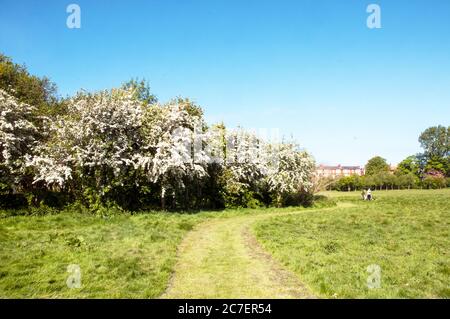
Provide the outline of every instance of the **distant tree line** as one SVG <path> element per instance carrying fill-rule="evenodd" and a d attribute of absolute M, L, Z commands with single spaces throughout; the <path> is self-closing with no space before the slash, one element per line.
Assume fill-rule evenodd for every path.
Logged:
<path fill-rule="evenodd" d="M 439 125 L 426 129 L 419 137 L 419 141 L 424 151 L 423 152 L 406 158 L 396 167 L 395 171 L 391 171 L 389 166 L 384 158 L 377 156 L 369 160 L 365 167 L 365 176 L 360 176 L 354 175 L 341 177 L 334 179 L 329 178 L 321 183 L 331 190 L 348 191 L 360 190 L 364 188 L 381 189 L 410 189 L 414 188 L 429 189 L 436 189 L 450 187 L 450 126 L 447 127 Z"/>

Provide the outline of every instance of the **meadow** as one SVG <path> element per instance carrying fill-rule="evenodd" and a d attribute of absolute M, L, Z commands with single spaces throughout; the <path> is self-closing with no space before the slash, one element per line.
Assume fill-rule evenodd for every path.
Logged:
<path fill-rule="evenodd" d="M 384 191 L 374 193 L 376 200 L 372 202 L 362 202 L 357 192 L 344 193 L 330 192 L 322 194 L 330 198 L 312 208 L 248 209 L 193 213 L 169 213 L 155 212 L 134 215 L 128 214 L 101 217 L 67 211 L 57 214 L 41 216 L 14 216 L 4 213 L 0 215 L 0 298 L 177 298 L 235 297 L 301 298 L 306 297 L 333 298 L 448 298 L 450 294 L 450 189 L 439 190 Z M 381 266 L 381 287 L 370 290 L 367 285 L 367 265 L 375 264 Z M 66 284 L 69 264 L 80 265 L 82 288 L 69 288 Z"/>
<path fill-rule="evenodd" d="M 153 298 L 158 296 L 164 291 L 170 276 L 175 260 L 177 246 L 185 233 L 191 229 L 195 218 L 188 215 L 150 213 L 134 216 L 117 216 L 106 218 L 70 213 L 62 213 L 57 215 L 45 216 L 19 216 L 0 219 L 0 297 L 15 298 Z M 82 289 L 69 289 L 65 282 L 69 275 L 67 267 L 72 263 L 80 266 L 82 277 Z"/>
<path fill-rule="evenodd" d="M 334 198 L 339 202 L 348 202 L 356 205 L 331 211 L 305 213 L 296 215 L 269 219 L 255 225 L 254 231 L 258 239 L 268 251 L 288 269 L 295 273 L 317 296 L 328 298 L 450 298 L 450 190 L 437 190 L 386 191 L 375 193 L 376 200 L 371 202 L 360 201 L 356 192 L 343 193 L 327 192 L 322 194 Z M 370 289 L 366 280 L 371 274 L 366 268 L 371 265 L 379 265 L 381 270 L 380 288 Z"/>

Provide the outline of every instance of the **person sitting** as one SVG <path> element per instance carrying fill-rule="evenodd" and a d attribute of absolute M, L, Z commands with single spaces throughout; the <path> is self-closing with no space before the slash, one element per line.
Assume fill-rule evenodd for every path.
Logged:
<path fill-rule="evenodd" d="M 372 200 L 371 188 L 370 190 L 370 187 L 367 191 L 366 195 L 366 199 L 370 201 Z"/>

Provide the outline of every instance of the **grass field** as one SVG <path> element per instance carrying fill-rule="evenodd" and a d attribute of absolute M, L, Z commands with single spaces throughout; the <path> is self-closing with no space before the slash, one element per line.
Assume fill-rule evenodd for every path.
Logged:
<path fill-rule="evenodd" d="M 198 218 L 188 215 L 152 214 L 133 216 L 119 216 L 108 219 L 75 214 L 62 214 L 53 216 L 35 217 L 14 217 L 0 219 L 0 297 L 31 298 L 150 298 L 160 296 L 166 287 L 175 261 L 177 247 L 185 233 L 191 229 Z M 81 268 L 82 289 L 69 289 L 66 284 L 66 280 L 70 274 L 66 270 L 69 264 L 77 264 Z"/>
<path fill-rule="evenodd" d="M 340 202 L 349 201 L 358 205 L 353 207 L 321 212 L 309 212 L 283 217 L 275 217 L 258 223 L 254 228 L 254 232 L 265 248 L 279 261 L 298 276 L 315 294 L 322 297 L 357 298 L 450 298 L 450 190 L 436 191 L 393 191 L 375 192 L 376 201 L 364 202 L 358 200 L 358 193 L 324 193 Z M 379 289 L 369 289 L 367 283 L 367 267 L 372 264 L 379 265 L 381 269 L 381 284 Z"/>
<path fill-rule="evenodd" d="M 450 297 L 450 190 L 426 191 L 403 191 L 375 192 L 376 202 L 361 202 L 358 193 L 325 193 L 337 202 L 337 207 L 326 202 L 325 207 L 247 210 L 235 210 L 189 214 L 157 213 L 115 216 L 104 218 L 68 212 L 55 215 L 0 217 L 0 298 L 165 298 L 246 297 L 250 298 L 351 297 Z M 65 283 L 69 275 L 66 268 L 72 263 L 81 266 L 82 288 L 69 289 Z M 371 264 L 381 265 L 381 289 L 368 289 L 366 267 Z"/>

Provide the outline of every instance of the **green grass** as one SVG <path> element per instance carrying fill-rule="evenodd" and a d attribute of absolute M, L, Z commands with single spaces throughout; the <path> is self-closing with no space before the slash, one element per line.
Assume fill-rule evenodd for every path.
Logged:
<path fill-rule="evenodd" d="M 254 232 L 258 239 L 268 251 L 288 269 L 295 273 L 318 297 L 353 298 L 450 298 L 450 189 L 432 191 L 395 191 L 373 192 L 377 200 L 370 202 L 360 202 L 358 193 L 344 193 L 330 192 L 324 193 L 340 202 L 353 202 L 357 207 L 340 208 L 332 211 L 310 212 L 306 211 L 300 214 L 272 218 L 258 222 L 254 227 Z M 377 289 L 369 289 L 367 285 L 367 267 L 372 264 L 381 266 L 381 287 Z"/>
<path fill-rule="evenodd" d="M 192 214 L 156 213 L 133 215 L 121 215 L 105 218 L 69 212 L 43 216 L 12 216 L 8 213 L 0 212 L 0 298 L 132 298 L 185 297 L 278 297 L 283 298 L 312 295 L 323 297 L 450 297 L 450 190 L 422 191 L 404 191 L 374 192 L 375 202 L 361 202 L 358 192 L 346 193 L 326 192 L 333 201 L 322 201 L 313 209 L 298 208 L 245 210 L 228 210 L 221 212 L 204 212 Z M 379 264 L 382 269 L 381 289 L 368 289 L 366 283 L 366 267 L 371 264 Z M 71 264 L 79 264 L 82 274 L 80 289 L 69 289 L 65 283 L 69 275 L 66 268 Z M 248 229 L 252 227 L 260 243 L 277 261 L 258 249 L 256 242 L 249 237 Z M 297 284 L 305 283 L 305 290 Z"/>
<path fill-rule="evenodd" d="M 177 249 L 183 237 L 199 223 L 211 219 L 228 219 L 240 216 L 249 216 L 280 211 L 278 208 L 257 210 L 246 209 L 205 212 L 194 214 L 154 213 L 135 215 L 119 215 L 107 218 L 77 213 L 64 213 L 40 216 L 13 216 L 16 211 L 0 211 L 0 298 L 159 298 L 167 288 L 177 257 Z M 69 273 L 66 268 L 72 264 L 80 265 L 82 289 L 69 289 L 66 284 Z M 295 208 L 286 208 L 281 211 L 291 211 Z"/>
<path fill-rule="evenodd" d="M 107 219 L 91 216 L 64 213 L 58 215 L 35 217 L 11 217 L 0 219 L 0 297 L 5 298 L 134 298 L 146 298 L 157 297 L 165 290 L 175 261 L 177 247 L 183 236 L 200 218 L 190 215 L 156 213 L 132 216 L 118 216 Z M 80 265 L 82 289 L 69 289 L 66 284 L 66 280 L 70 274 L 66 271 L 69 264 Z"/>

